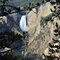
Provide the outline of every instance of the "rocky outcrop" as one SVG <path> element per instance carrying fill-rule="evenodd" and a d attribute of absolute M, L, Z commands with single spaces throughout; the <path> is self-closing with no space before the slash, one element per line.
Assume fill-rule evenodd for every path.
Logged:
<path fill-rule="evenodd" d="M 48 46 L 49 42 L 51 42 L 53 34 L 52 31 L 53 33 L 53 26 L 52 22 L 47 22 L 45 21 L 45 17 L 51 14 L 52 12 L 51 13 L 50 8 L 54 8 L 53 7 L 49 2 L 45 4 L 44 4 L 39 7 L 37 15 L 35 12 L 36 12 L 34 8 L 29 14 L 28 17 L 30 17 L 29 20 L 29 27 L 30 25 L 29 31 L 31 38 L 29 39 L 27 51 L 33 54 L 37 54 L 41 55 L 45 48 Z M 41 24 L 42 22 L 42 26 Z M 34 11 L 34 12 L 33 13 L 33 11 Z M 30 18 L 31 18 L 31 19 L 30 20 Z"/>
<path fill-rule="evenodd" d="M 50 10 L 50 8 L 53 8 L 49 2 L 45 4 L 44 4 L 39 7 L 38 8 L 38 13 L 36 13 L 36 9 L 35 8 L 33 9 L 32 10 L 28 15 L 29 28 L 29 33 L 30 31 L 31 35 L 34 33 L 36 25 L 37 27 L 40 22 L 41 18 L 41 17 L 45 17 L 52 13 Z"/>

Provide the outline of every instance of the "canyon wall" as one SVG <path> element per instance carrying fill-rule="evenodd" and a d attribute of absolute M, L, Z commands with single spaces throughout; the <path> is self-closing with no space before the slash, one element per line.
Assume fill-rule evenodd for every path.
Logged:
<path fill-rule="evenodd" d="M 43 50 L 48 46 L 48 43 L 52 40 L 53 32 L 52 34 L 53 30 L 53 24 L 50 22 L 45 22 L 44 18 L 47 16 L 48 16 L 53 12 L 50 11 L 51 7 L 53 10 L 53 6 L 48 2 L 49 3 L 46 3 L 42 5 L 38 8 L 38 13 L 36 13 L 35 7 L 28 15 L 29 21 L 28 19 L 29 23 L 29 34 L 30 36 L 28 44 L 29 42 L 28 46 L 29 45 L 27 49 L 28 52 L 35 54 L 42 54 Z M 41 24 L 42 22 L 42 26 Z M 46 23 L 47 23 L 47 24 L 46 25 Z"/>

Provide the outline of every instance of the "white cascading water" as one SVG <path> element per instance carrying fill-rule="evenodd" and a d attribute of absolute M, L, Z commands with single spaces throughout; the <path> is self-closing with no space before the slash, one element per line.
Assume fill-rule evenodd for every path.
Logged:
<path fill-rule="evenodd" d="M 26 17 L 26 15 L 22 15 L 22 16 L 19 23 L 20 29 L 24 32 L 28 31 L 28 26 L 26 20 L 27 22 Z"/>

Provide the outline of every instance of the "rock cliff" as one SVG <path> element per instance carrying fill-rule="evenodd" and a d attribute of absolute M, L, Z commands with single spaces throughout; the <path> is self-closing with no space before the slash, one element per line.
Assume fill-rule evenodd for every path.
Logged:
<path fill-rule="evenodd" d="M 53 6 L 48 2 L 49 3 L 46 3 L 42 5 L 38 8 L 38 13 L 34 13 L 37 11 L 34 9 L 28 14 L 29 20 L 28 19 L 29 23 L 29 30 L 30 38 L 29 39 L 27 51 L 33 54 L 37 54 L 41 55 L 45 48 L 48 46 L 49 42 L 51 42 L 53 34 L 52 31 L 53 33 L 53 23 L 51 22 L 44 21 L 46 20 L 44 19 L 48 17 L 53 13 L 49 10 L 52 8 L 53 10 Z M 41 26 L 41 24 L 42 24 L 42 25 Z"/>

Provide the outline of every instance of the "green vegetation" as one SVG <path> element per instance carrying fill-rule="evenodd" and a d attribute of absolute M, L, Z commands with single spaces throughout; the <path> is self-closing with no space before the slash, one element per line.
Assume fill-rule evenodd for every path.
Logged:
<path fill-rule="evenodd" d="M 15 41 L 20 40 L 22 44 L 23 43 L 24 44 L 23 40 L 23 36 L 19 34 L 15 34 L 15 33 L 11 31 L 12 32 L 6 32 L 8 31 L 4 32 L 0 32 L 0 50 L 1 48 L 10 47 L 10 45 L 14 43 Z M 1 59 L 6 60 L 18 60 L 18 56 L 14 56 L 13 54 L 15 49 L 17 49 L 19 47 L 15 48 L 11 51 L 8 51 L 4 53 L 1 53 L 5 55 L 2 57 L 0 55 L 0 60 L 3 60 Z M 20 59 L 22 58 L 21 56 Z M 18 43 L 17 42 L 17 44 L 18 44 Z"/>
<path fill-rule="evenodd" d="M 32 3 L 28 3 L 28 6 L 27 4 L 23 6 L 24 10 L 33 10 L 31 9 L 39 6 L 40 6 L 40 3 L 37 2 L 36 4 Z"/>
<path fill-rule="evenodd" d="M 23 7 L 23 10 L 32 10 L 32 8 L 34 8 L 40 6 L 40 3 L 39 0 L 37 1 L 37 0 L 34 0 L 32 1 L 32 0 L 26 0 L 26 1 L 23 0 L 23 1 L 20 1 L 18 0 L 18 1 L 15 1 L 15 0 L 12 1 L 9 1 L 9 0 L 0 0 L 0 6 L 1 8 L 0 7 L 2 14 L 4 13 L 4 14 L 8 12 L 8 13 L 11 12 L 11 10 L 13 10 L 16 9 L 17 10 L 19 6 L 19 9 L 20 9 L 20 7 Z M 3 7 L 1 5 L 3 5 Z M 9 4 L 8 4 L 9 3 Z M 19 11 L 20 11 L 20 10 Z"/>
<path fill-rule="evenodd" d="M 51 21 L 52 15 L 52 14 L 49 15 L 44 18 L 44 19 L 46 22 L 49 21 Z"/>
<path fill-rule="evenodd" d="M 0 45 L 1 49 L 2 48 L 6 46 L 7 47 L 9 47 L 14 41 L 19 40 L 24 41 L 22 40 L 23 38 L 24 37 L 19 34 L 15 34 L 14 32 L 3 32 L 5 33 L 0 33 L 0 40 L 1 38 Z"/>
<path fill-rule="evenodd" d="M 22 6 L 27 5 L 28 7 L 29 3 L 36 5 L 39 1 L 40 4 L 42 1 L 43 0 L 21 0 L 23 1 L 19 0 L 20 4 L 16 4 Z"/>
<path fill-rule="evenodd" d="M 42 20 L 40 21 L 40 25 L 44 27 L 45 26 L 47 25 L 48 21 L 54 22 L 53 21 L 52 19 L 53 15 L 51 14 L 45 17 L 42 17 Z"/>
<path fill-rule="evenodd" d="M 19 58 L 12 56 L 14 55 L 10 52 L 11 53 L 6 53 L 3 57 L 3 58 L 0 59 L 7 60 L 17 60 Z"/>

